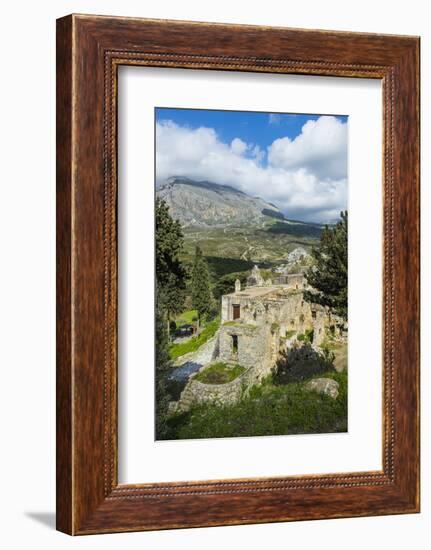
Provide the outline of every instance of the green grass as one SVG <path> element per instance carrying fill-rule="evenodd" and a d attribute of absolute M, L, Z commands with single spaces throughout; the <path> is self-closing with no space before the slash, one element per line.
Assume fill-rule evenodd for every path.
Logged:
<path fill-rule="evenodd" d="M 184 325 L 190 324 L 191 325 L 194 323 L 197 318 L 198 314 L 197 315 L 197 310 L 189 310 L 182 313 L 177 317 L 176 317 L 175 321 L 178 328 Z"/>
<path fill-rule="evenodd" d="M 195 375 L 194 379 L 206 384 L 224 384 L 232 381 L 242 374 L 246 369 L 238 364 L 234 365 L 228 365 L 222 362 L 214 364 Z"/>
<path fill-rule="evenodd" d="M 220 318 L 218 317 L 212 321 L 207 323 L 205 327 L 202 331 L 198 336 L 194 337 L 187 341 L 182 343 L 174 344 L 170 347 L 169 352 L 171 359 L 174 360 L 183 355 L 187 353 L 195 351 L 211 338 L 214 336 L 220 325 Z"/>
<path fill-rule="evenodd" d="M 318 377 L 334 378 L 339 384 L 339 395 L 336 400 L 305 389 L 305 382 L 282 385 L 274 385 L 270 376 L 263 384 L 253 387 L 248 395 L 239 403 L 232 406 L 202 405 L 182 414 L 176 415 L 168 421 L 169 431 L 167 439 L 187 439 L 278 435 L 347 432 L 347 373 L 328 372 Z"/>
<path fill-rule="evenodd" d="M 285 338 L 288 339 L 289 339 L 294 336 L 297 332 L 296 330 L 289 330 L 291 331 L 287 331 L 286 334 Z"/>

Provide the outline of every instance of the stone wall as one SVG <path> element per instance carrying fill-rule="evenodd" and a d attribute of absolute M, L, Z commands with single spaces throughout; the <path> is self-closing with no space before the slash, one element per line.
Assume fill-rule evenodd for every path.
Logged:
<path fill-rule="evenodd" d="M 171 413 L 184 412 L 197 405 L 205 403 L 216 404 L 220 406 L 225 406 L 234 404 L 240 401 L 243 396 L 247 394 L 248 390 L 259 381 L 259 377 L 251 367 L 232 381 L 224 384 L 205 384 L 191 377 L 191 378 L 182 393 L 179 400 L 174 407 L 171 407 Z"/>
<path fill-rule="evenodd" d="M 298 273 L 294 274 L 283 274 L 278 277 L 274 279 L 274 284 L 281 285 L 287 285 L 291 288 L 299 290 L 305 289 L 307 287 L 307 283 L 305 277 L 303 273 Z"/>
<path fill-rule="evenodd" d="M 268 324 L 259 325 L 248 325 L 244 323 L 230 323 L 221 326 L 219 334 L 219 359 L 224 362 L 231 363 L 237 363 L 246 368 L 253 368 L 263 375 L 269 372 L 273 361 L 273 340 L 279 340 L 271 334 L 271 328 Z M 238 345 L 236 351 L 234 345 L 234 336 Z"/>
<path fill-rule="evenodd" d="M 321 345 L 325 338 L 325 328 L 327 324 L 327 314 L 324 308 L 322 306 L 313 308 L 313 345 L 317 346 Z"/>
<path fill-rule="evenodd" d="M 302 291 L 291 289 L 277 288 L 266 295 L 255 297 L 250 297 L 245 294 L 229 294 L 222 297 L 221 317 L 222 323 L 230 321 L 233 321 L 233 305 L 240 305 L 240 317 L 238 321 L 250 324 L 257 325 L 267 323 L 271 324 L 275 322 L 283 326 L 282 332 L 289 330 L 302 330 L 311 326 L 311 308 L 309 303 L 304 300 Z"/>
<path fill-rule="evenodd" d="M 278 300 L 270 300 L 266 303 L 267 309 L 267 322 L 273 324 L 275 323 L 279 325 L 280 332 L 280 336 L 285 337 L 286 333 L 292 330 L 301 332 L 312 327 L 312 316 L 310 304 L 304 300 L 302 291 L 290 291 L 285 298 Z"/>

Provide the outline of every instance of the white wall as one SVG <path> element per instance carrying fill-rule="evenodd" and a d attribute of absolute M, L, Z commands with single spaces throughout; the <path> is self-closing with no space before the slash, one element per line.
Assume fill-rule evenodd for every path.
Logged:
<path fill-rule="evenodd" d="M 233 547 L 246 543 L 250 549 L 274 546 L 309 548 L 354 549 L 389 547 L 393 549 L 426 548 L 425 534 L 431 520 L 430 443 L 430 338 L 423 338 L 423 438 L 422 515 L 353 519 L 135 534 L 109 535 L 73 539 L 53 531 L 54 493 L 54 321 L 55 165 L 55 18 L 72 12 L 169 18 L 389 33 L 422 35 L 422 122 L 422 151 L 431 149 L 431 112 L 427 98 L 431 97 L 431 32 L 425 2 L 420 0 L 405 2 L 364 0 L 360 2 L 305 0 L 295 3 L 267 0 L 263 3 L 225 0 L 206 2 L 195 0 L 141 2 L 137 0 L 59 0 L 40 3 L 15 0 L 3 4 L 1 32 L 2 48 L 2 73 L 0 126 L 2 139 L 0 222 L 1 248 L 0 320 L 2 381 L 0 399 L 1 439 L 1 541 L 5 548 L 31 547 L 59 549 L 71 546 L 83 548 L 161 548 L 185 546 L 191 549 Z M 423 154 L 422 238 L 425 255 L 423 262 L 423 304 L 429 304 L 430 291 L 426 284 L 431 278 L 430 246 L 431 216 L 430 166 Z M 430 308 L 423 307 L 423 331 L 426 336 L 431 329 Z"/>

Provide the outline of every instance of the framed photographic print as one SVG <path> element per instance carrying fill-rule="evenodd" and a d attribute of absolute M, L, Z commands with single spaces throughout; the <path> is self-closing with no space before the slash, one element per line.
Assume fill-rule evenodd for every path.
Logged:
<path fill-rule="evenodd" d="M 76 15 L 57 21 L 57 529 L 70 534 L 82 534 L 419 512 L 419 39 L 415 37 Z"/>

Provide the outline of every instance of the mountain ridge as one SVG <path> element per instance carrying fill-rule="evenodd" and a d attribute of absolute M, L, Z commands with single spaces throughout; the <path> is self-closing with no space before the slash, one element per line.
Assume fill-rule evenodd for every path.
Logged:
<path fill-rule="evenodd" d="M 247 225 L 262 226 L 272 218 L 285 219 L 284 213 L 274 205 L 259 197 L 254 197 L 231 186 L 219 184 L 206 180 L 197 181 L 181 176 L 175 176 L 156 187 L 156 195 L 167 203 L 174 218 L 179 220 L 184 227 L 211 227 Z"/>

